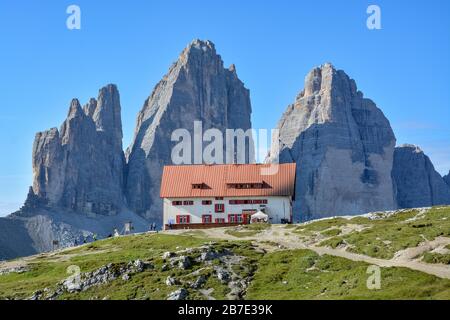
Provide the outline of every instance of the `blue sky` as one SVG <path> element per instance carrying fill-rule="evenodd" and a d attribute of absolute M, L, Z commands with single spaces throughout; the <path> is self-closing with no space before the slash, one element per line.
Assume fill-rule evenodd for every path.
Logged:
<path fill-rule="evenodd" d="M 0 216 L 20 207 L 32 181 L 31 154 L 35 132 L 60 125 L 66 116 L 70 100 L 76 96 L 83 104 L 92 96 L 96 97 L 99 88 L 108 83 L 117 83 L 121 96 L 125 148 L 131 141 L 137 113 L 154 87 L 183 48 L 194 38 L 212 40 L 227 66 L 234 62 L 240 77 L 251 91 L 254 128 L 273 128 L 287 106 L 302 88 L 305 75 L 312 68 L 325 62 L 331 62 L 354 78 L 366 97 L 373 99 L 391 121 L 399 143 L 417 143 L 431 158 L 439 172 L 446 173 L 450 168 L 450 18 L 450 1 L 383 1 L 377 0 L 317 1 L 163 1 L 43 0 L 39 1 L 3 0 L 0 4 L 0 104 Z M 366 26 L 367 8 L 371 3 L 381 7 L 382 30 L 368 30 Z M 81 7 L 81 30 L 67 30 L 66 25 L 66 9 L 71 3 Z"/>

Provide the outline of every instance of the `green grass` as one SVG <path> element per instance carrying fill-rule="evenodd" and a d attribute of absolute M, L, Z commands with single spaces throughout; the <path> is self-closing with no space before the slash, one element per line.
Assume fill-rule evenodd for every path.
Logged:
<path fill-rule="evenodd" d="M 349 251 L 374 257 L 386 259 L 392 258 L 396 252 L 408 248 L 417 246 L 426 239 L 433 240 L 439 236 L 450 236 L 450 208 L 432 208 L 425 216 L 413 221 L 407 221 L 415 216 L 419 213 L 415 210 L 397 214 L 384 219 L 376 220 L 371 220 L 359 217 L 347 221 L 352 224 L 358 223 L 369 227 L 359 232 L 354 231 L 346 235 L 336 236 L 321 243 L 320 246 L 332 246 L 332 244 L 340 243 L 344 242 L 350 245 Z M 321 220 L 316 227 L 314 222 L 307 229 L 312 229 L 323 230 L 327 225 Z M 343 223 L 338 220 L 337 224 Z"/>
<path fill-rule="evenodd" d="M 193 231 L 183 235 L 147 234 L 107 239 L 50 255 L 37 256 L 28 260 L 29 271 L 20 274 L 14 273 L 0 276 L 0 299 L 11 298 L 19 299 L 29 297 L 37 290 L 56 287 L 57 283 L 69 276 L 66 271 L 69 266 L 76 265 L 84 272 L 89 272 L 109 263 L 126 263 L 132 260 L 141 259 L 154 264 L 154 269 L 135 274 L 127 282 L 121 279 L 74 294 L 64 294 L 60 299 L 165 299 L 169 293 L 181 286 L 168 287 L 165 282 L 168 275 L 188 281 L 195 281 L 198 276 L 190 274 L 195 270 L 208 277 L 205 289 L 213 289 L 212 296 L 217 299 L 225 299 L 230 289 L 212 275 L 214 265 L 220 264 L 218 260 L 212 262 L 213 266 L 207 266 L 195 262 L 190 270 L 172 268 L 166 271 L 160 269 L 165 262 L 161 257 L 164 252 L 198 247 L 215 240 L 214 249 L 220 251 L 227 250 L 245 258 L 232 269 L 241 276 L 253 279 L 247 292 L 247 299 L 450 299 L 450 281 L 405 268 L 382 268 L 381 290 L 368 290 L 366 286 L 368 264 L 326 255 L 320 256 L 309 250 L 286 250 L 263 254 L 248 241 L 230 241 L 207 238 L 204 232 Z M 371 220 L 361 217 L 351 219 L 335 218 L 282 229 L 305 238 L 319 234 L 328 238 L 320 244 L 335 248 L 343 244 L 350 245 L 347 250 L 380 258 L 391 258 L 396 251 L 417 245 L 425 239 L 432 240 L 437 236 L 450 236 L 450 208 L 440 209 L 435 208 L 416 220 L 409 220 L 418 214 L 413 210 L 378 220 Z M 255 236 L 272 226 L 268 224 L 250 224 L 239 229 L 229 228 L 226 232 L 237 237 Z M 424 262 L 449 264 L 449 254 L 426 253 L 423 257 Z M 342 234 L 339 228 L 349 224 L 366 226 L 361 232 L 354 231 L 348 234 Z M 189 293 L 189 299 L 206 299 L 201 293 L 186 287 Z M 266 245 L 279 246 L 274 242 L 267 241 Z"/>
<path fill-rule="evenodd" d="M 343 232 L 339 229 L 335 228 L 331 228 L 321 232 L 322 235 L 328 237 L 332 237 L 337 236 Z"/>
<path fill-rule="evenodd" d="M 258 235 L 261 232 L 271 228 L 271 225 L 266 223 L 255 223 L 253 224 L 243 225 L 239 227 L 239 229 L 234 228 L 230 228 L 225 231 L 225 233 L 233 236 L 238 238 L 251 237 Z"/>
<path fill-rule="evenodd" d="M 266 255 L 261 261 L 253 281 L 248 290 L 247 299 L 379 299 L 450 299 L 450 280 L 445 280 L 419 272 L 403 268 L 381 268 L 381 288 L 377 290 L 369 290 L 366 285 L 367 280 L 370 275 L 366 273 L 369 265 L 362 262 L 355 262 L 342 258 L 325 255 L 320 256 L 309 250 L 294 250 L 292 251 L 280 251 Z"/>
<path fill-rule="evenodd" d="M 161 256 L 165 251 L 176 251 L 203 245 L 211 240 L 194 236 L 153 234 L 132 236 L 104 240 L 74 249 L 65 251 L 54 257 L 41 259 L 31 263 L 31 271 L 20 274 L 11 274 L 0 276 L 0 299 L 11 298 L 26 298 L 31 296 L 33 292 L 47 288 L 55 288 L 58 282 L 70 276 L 66 273 L 67 267 L 74 265 L 79 266 L 82 272 L 89 272 L 109 263 L 125 263 L 132 260 L 141 259 L 152 263 L 154 268 L 131 276 L 131 280 L 125 281 L 119 278 L 105 285 L 93 287 L 83 292 L 70 294 L 66 293 L 58 298 L 63 299 L 100 299 L 107 298 L 112 300 L 133 299 L 165 299 L 169 293 L 182 286 L 176 286 L 168 287 L 164 282 L 169 275 L 178 279 L 194 282 L 199 275 L 191 275 L 195 270 L 200 270 L 200 274 L 211 275 L 213 271 L 212 267 L 206 268 L 199 263 L 193 262 L 193 267 L 185 271 L 174 267 L 166 271 L 161 270 L 162 265 L 166 263 Z M 228 250 L 245 257 L 236 271 L 245 276 L 252 274 L 262 254 L 255 251 L 250 242 L 242 241 L 233 242 L 225 241 L 220 241 L 212 245 L 218 251 Z M 218 299 L 224 299 L 229 290 L 227 286 L 221 283 L 214 277 L 209 277 L 207 286 L 214 289 L 212 296 Z M 190 299 L 204 299 L 204 296 L 186 287 L 190 293 Z M 190 255 L 192 261 L 197 257 L 195 253 Z"/>
<path fill-rule="evenodd" d="M 259 231 L 242 231 L 234 230 L 228 229 L 230 230 L 226 230 L 225 233 L 237 238 L 253 237 L 254 236 L 260 233 Z"/>
<path fill-rule="evenodd" d="M 306 232 L 304 231 L 316 232 L 320 232 L 333 227 L 338 227 L 343 226 L 349 223 L 349 220 L 342 218 L 333 218 L 331 219 L 326 219 L 308 223 L 297 227 L 294 231 Z"/>
<path fill-rule="evenodd" d="M 435 264 L 443 264 L 450 265 L 450 254 L 444 254 L 427 252 L 423 255 L 423 259 L 421 259 L 425 262 Z"/>
<path fill-rule="evenodd" d="M 173 250 L 178 246 L 180 250 L 189 247 L 200 246 L 205 240 L 189 236 L 155 235 L 154 235 L 141 235 L 102 240 L 92 244 L 71 250 L 68 250 L 58 256 L 49 258 L 42 258 L 35 261 L 31 261 L 30 266 L 31 270 L 21 274 L 13 273 L 0 276 L 0 300 L 8 297 L 25 298 L 30 296 L 36 290 L 55 286 L 57 282 L 61 281 L 69 276 L 66 272 L 67 268 L 72 265 L 80 266 L 81 272 L 89 272 L 109 263 L 126 262 L 137 259 L 150 260 L 162 255 L 163 252 Z"/>

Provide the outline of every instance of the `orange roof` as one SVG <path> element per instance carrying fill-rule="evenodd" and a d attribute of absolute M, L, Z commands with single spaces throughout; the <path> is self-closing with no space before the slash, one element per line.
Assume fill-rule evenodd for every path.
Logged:
<path fill-rule="evenodd" d="M 263 170 L 269 170 L 270 164 L 239 164 L 217 165 L 193 165 L 165 166 L 163 171 L 160 195 L 163 198 L 186 198 L 209 197 L 232 197 L 255 196 L 294 196 L 296 165 L 295 163 L 275 165 L 279 168 L 272 174 L 264 174 Z M 229 184 L 242 184 L 244 183 L 256 184 L 259 183 L 264 183 L 265 188 L 253 189 L 238 189 L 230 187 Z M 192 188 L 194 184 L 202 184 L 206 184 L 207 188 L 201 189 Z"/>

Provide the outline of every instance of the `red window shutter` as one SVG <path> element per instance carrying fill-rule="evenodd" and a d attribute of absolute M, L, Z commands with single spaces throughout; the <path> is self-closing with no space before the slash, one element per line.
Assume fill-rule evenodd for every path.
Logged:
<path fill-rule="evenodd" d="M 190 215 L 187 215 L 186 218 L 187 223 L 190 223 Z"/>
<path fill-rule="evenodd" d="M 180 222 L 180 217 L 178 214 L 176 217 L 176 223 L 179 224 Z"/>

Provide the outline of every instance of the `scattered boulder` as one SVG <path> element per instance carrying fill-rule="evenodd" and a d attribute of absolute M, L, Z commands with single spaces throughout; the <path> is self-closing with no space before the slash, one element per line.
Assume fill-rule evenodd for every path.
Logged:
<path fill-rule="evenodd" d="M 15 267 L 8 268 L 2 269 L 0 269 L 0 275 L 5 275 L 11 273 L 16 273 L 20 274 L 29 271 L 28 267 L 24 266 L 19 266 Z"/>
<path fill-rule="evenodd" d="M 171 258 L 175 255 L 173 252 L 165 252 L 164 254 L 163 252 L 162 259 L 163 259 L 165 260 Z"/>
<path fill-rule="evenodd" d="M 228 283 L 230 280 L 230 275 L 226 270 L 221 268 L 217 268 L 216 270 L 217 278 L 223 283 Z"/>
<path fill-rule="evenodd" d="M 143 261 L 138 259 L 131 263 L 131 268 L 133 269 L 134 267 L 134 272 L 140 272 L 144 271 L 144 269 L 149 265 L 146 265 Z M 130 263 L 129 264 L 130 266 Z"/>
<path fill-rule="evenodd" d="M 208 250 L 208 251 L 201 253 L 199 260 L 203 262 L 208 261 L 210 261 L 218 258 L 219 256 L 220 255 L 216 252 L 212 250 Z"/>
<path fill-rule="evenodd" d="M 192 264 L 190 258 L 187 256 L 181 256 L 178 261 L 178 268 L 184 270 L 190 268 Z"/>
<path fill-rule="evenodd" d="M 227 294 L 227 298 L 231 300 L 240 300 L 242 297 L 244 290 L 240 281 L 231 281 L 230 283 L 229 281 L 228 287 L 230 288 L 230 292 Z"/>
<path fill-rule="evenodd" d="M 199 289 L 200 288 L 205 284 L 207 280 L 205 276 L 204 275 L 200 275 L 202 276 L 199 276 L 196 280 L 191 286 L 191 288 L 195 289 Z"/>
<path fill-rule="evenodd" d="M 170 293 L 167 298 L 167 300 L 184 300 L 187 298 L 188 294 L 187 290 L 183 288 L 179 289 Z"/>
<path fill-rule="evenodd" d="M 28 299 L 33 300 L 53 300 L 63 293 L 66 292 L 72 293 L 84 291 L 94 286 L 108 283 L 116 279 L 120 278 L 125 281 L 127 281 L 131 278 L 131 274 L 139 273 L 154 267 L 151 263 L 146 263 L 139 259 L 125 263 L 110 263 L 92 272 L 89 272 L 73 275 L 59 283 L 55 291 L 47 289 L 37 291 Z"/>
<path fill-rule="evenodd" d="M 165 282 L 167 286 L 172 286 L 180 284 L 180 283 L 176 278 L 169 276 L 168 276 Z"/>

